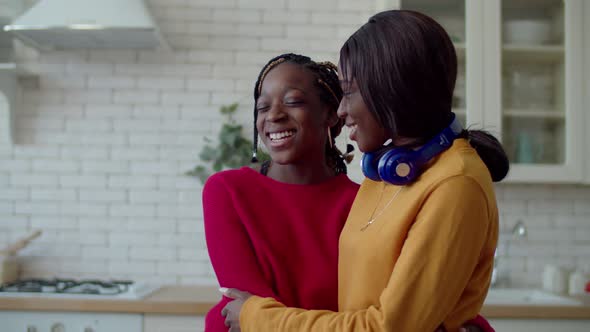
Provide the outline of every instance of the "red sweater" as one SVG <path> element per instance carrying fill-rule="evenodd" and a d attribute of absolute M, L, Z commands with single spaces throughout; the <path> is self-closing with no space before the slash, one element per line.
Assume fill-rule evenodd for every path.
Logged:
<path fill-rule="evenodd" d="M 337 285 L 338 239 L 359 186 L 343 174 L 318 184 L 300 185 L 282 183 L 265 176 L 248 167 L 237 170 L 230 170 L 211 175 L 203 190 L 203 204 L 206 239 L 210 257 L 220 286 L 241 289 L 260 296 L 272 297 L 289 306 L 310 309 L 338 310 Z M 220 312 L 229 299 L 224 298 L 206 314 L 206 331 L 227 331 Z"/>

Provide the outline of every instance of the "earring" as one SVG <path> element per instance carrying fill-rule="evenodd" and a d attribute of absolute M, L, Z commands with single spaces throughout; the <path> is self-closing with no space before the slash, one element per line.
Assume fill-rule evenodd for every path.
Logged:
<path fill-rule="evenodd" d="M 260 144 L 260 141 L 258 140 L 256 140 L 256 144 L 257 145 L 253 146 L 252 153 L 252 157 L 251 162 L 253 163 L 257 163 L 258 161 L 257 155 Z"/>
<path fill-rule="evenodd" d="M 330 127 L 328 125 L 328 139 L 330 148 L 333 148 L 333 143 L 331 133 Z"/>
<path fill-rule="evenodd" d="M 343 156 L 347 163 L 349 163 L 353 160 L 354 156 L 354 146 L 348 142 L 348 133 L 349 132 L 345 133 L 346 151 L 347 152 L 343 154 Z"/>

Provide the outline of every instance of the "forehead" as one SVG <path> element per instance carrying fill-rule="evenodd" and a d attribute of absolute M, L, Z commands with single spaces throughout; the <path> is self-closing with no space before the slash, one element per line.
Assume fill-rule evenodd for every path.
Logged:
<path fill-rule="evenodd" d="M 262 88 L 263 92 L 273 87 L 280 86 L 303 88 L 312 88 L 315 76 L 310 70 L 300 65 L 287 62 L 286 63 L 282 63 L 276 66 L 269 71 L 262 82 Z"/>

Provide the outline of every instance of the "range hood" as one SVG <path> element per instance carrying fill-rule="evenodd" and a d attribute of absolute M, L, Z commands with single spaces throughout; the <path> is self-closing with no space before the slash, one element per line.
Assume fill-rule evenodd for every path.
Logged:
<path fill-rule="evenodd" d="M 73 49 L 141 49 L 168 48 L 152 18 L 143 0 L 41 0 L 11 23 L 4 27 L 4 31 L 9 31 L 24 42 L 34 47 L 44 50 Z"/>

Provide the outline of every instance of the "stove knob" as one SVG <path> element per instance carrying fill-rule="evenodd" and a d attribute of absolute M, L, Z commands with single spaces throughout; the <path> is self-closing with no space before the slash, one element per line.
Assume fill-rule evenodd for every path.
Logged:
<path fill-rule="evenodd" d="M 28 327 L 27 325 L 27 330 L 25 331 L 30 332 L 37 332 L 37 330 L 36 326 L 33 326 L 29 325 Z"/>
<path fill-rule="evenodd" d="M 63 323 L 56 323 L 52 325 L 50 331 L 53 332 L 65 332 L 65 327 Z"/>

